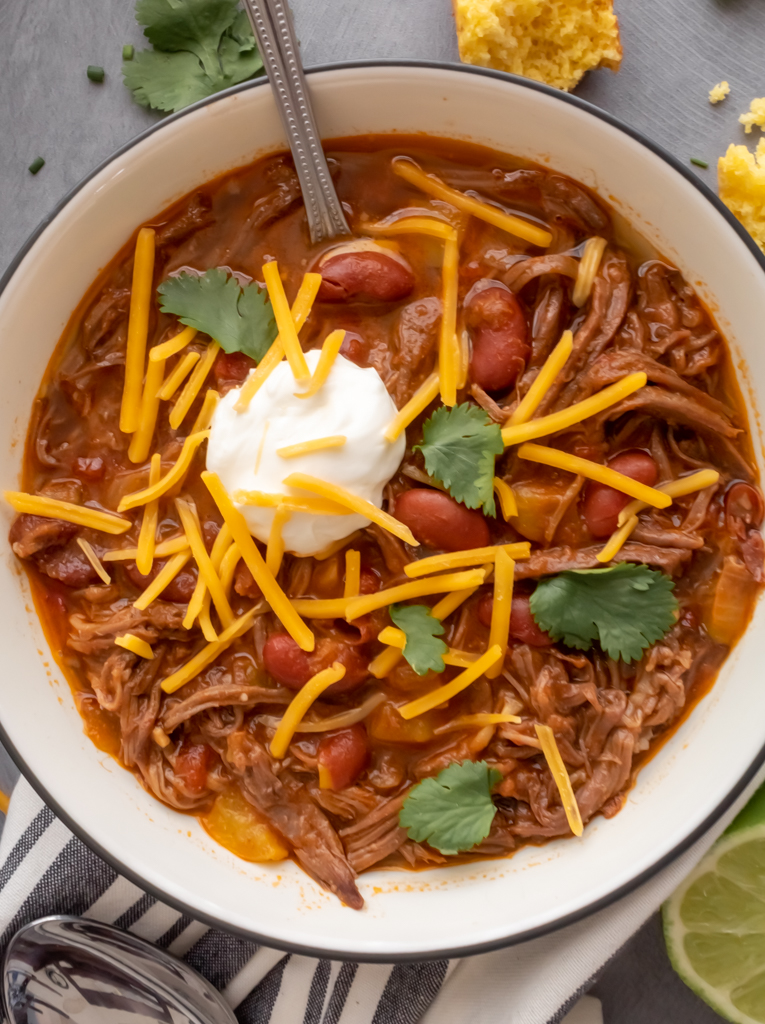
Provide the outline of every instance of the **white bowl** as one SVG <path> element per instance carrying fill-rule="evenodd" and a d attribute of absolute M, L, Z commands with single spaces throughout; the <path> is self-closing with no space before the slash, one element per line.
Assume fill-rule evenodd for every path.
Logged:
<path fill-rule="evenodd" d="M 525 849 L 508 859 L 413 873 L 372 871 L 359 879 L 367 907 L 360 913 L 344 908 L 291 862 L 270 866 L 245 864 L 211 841 L 194 819 L 168 810 L 85 737 L 69 688 L 54 662 L 32 605 L 25 577 L 6 543 L 1 545 L 0 628 L 5 668 L 0 677 L 1 736 L 22 770 L 57 814 L 94 849 L 138 884 L 197 918 L 275 946 L 328 956 L 383 960 L 473 953 L 531 937 L 586 914 L 629 890 L 689 845 L 733 800 L 765 758 L 765 690 L 760 675 L 765 658 L 764 607 L 760 601 L 753 621 L 710 693 L 640 774 L 623 811 L 610 821 L 596 817 L 582 837 Z M 551 166 L 597 190 L 685 274 L 711 308 L 732 347 L 754 429 L 760 428 L 755 409 L 765 394 L 765 348 L 761 343 L 765 290 L 764 260 L 741 227 L 687 169 L 608 116 L 581 101 L 526 81 L 483 70 L 414 63 L 361 63 L 315 70 L 309 81 L 324 138 L 370 133 L 426 133 L 474 141 Z M 6 278 L 0 300 L 0 345 L 6 381 L 0 392 L 0 433 L 8 439 L 0 456 L 2 486 L 17 487 L 30 407 L 54 347 L 80 297 L 137 226 L 200 183 L 285 145 L 268 84 L 247 83 L 169 118 L 128 145 L 75 190 L 27 244 Z M 3 507 L 4 530 L 11 524 L 11 512 Z"/>

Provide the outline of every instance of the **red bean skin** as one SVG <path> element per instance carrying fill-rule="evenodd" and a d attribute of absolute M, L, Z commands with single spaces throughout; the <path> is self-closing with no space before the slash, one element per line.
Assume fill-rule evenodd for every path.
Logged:
<path fill-rule="evenodd" d="M 476 510 L 468 509 L 448 495 L 438 491 L 423 489 L 410 489 L 396 499 L 394 515 L 401 522 L 408 527 L 420 543 L 430 548 L 447 551 L 456 551 L 486 546 L 490 543 L 489 529 L 483 514 Z"/>
<path fill-rule="evenodd" d="M 472 355 L 470 365 L 470 379 L 487 392 L 503 391 L 512 386 L 525 365 L 530 355 L 527 326 L 523 311 L 517 298 L 505 286 L 497 285 L 478 290 L 465 308 L 465 316 L 472 342 Z"/>
<path fill-rule="evenodd" d="M 350 727 L 327 735 L 320 741 L 317 753 L 321 787 L 336 790 L 341 790 L 353 784 L 367 765 L 369 758 L 369 746 L 366 731 L 362 723 L 358 723 Z"/>
<path fill-rule="evenodd" d="M 725 496 L 725 506 L 726 528 L 731 536 L 741 539 L 745 537 L 748 528 L 759 528 L 762 523 L 765 510 L 762 494 L 757 488 L 743 482 L 739 482 L 732 485 Z"/>
<path fill-rule="evenodd" d="M 180 571 L 160 595 L 160 599 L 174 603 L 186 603 L 190 601 L 197 583 L 198 573 L 196 568 L 189 567 Z M 140 573 L 135 563 L 131 562 L 126 563 L 124 567 L 127 575 L 132 583 L 141 590 L 145 590 L 163 568 L 167 562 L 162 560 L 155 560 L 149 573 L 145 576 Z"/>
<path fill-rule="evenodd" d="M 299 690 L 310 679 L 313 674 L 308 654 L 302 650 L 294 639 L 286 633 L 277 633 L 271 635 L 266 641 L 263 650 L 263 660 L 266 671 L 278 682 L 294 690 Z"/>
<path fill-rule="evenodd" d="M 533 617 L 530 608 L 529 595 L 514 595 L 512 601 L 509 634 L 515 640 L 536 647 L 549 646 L 554 642 L 547 633 L 540 629 Z M 491 624 L 493 597 L 490 592 L 482 596 L 478 605 L 478 617 L 480 622 L 488 628 Z"/>
<path fill-rule="evenodd" d="M 326 689 L 322 696 L 330 698 L 353 690 L 368 678 L 368 662 L 363 652 L 354 646 L 332 638 L 322 638 L 317 642 L 315 650 L 309 654 L 303 651 L 292 637 L 285 633 L 276 633 L 269 637 L 263 648 L 263 660 L 266 671 L 277 681 L 292 690 L 300 690 L 314 675 L 338 662 L 346 668 L 346 676 Z"/>
<path fill-rule="evenodd" d="M 322 276 L 322 283 L 317 297 L 320 302 L 346 302 L 350 300 L 373 302 L 393 302 L 404 298 L 412 292 L 415 282 L 413 273 L 407 265 L 398 259 L 381 251 L 369 250 L 343 253 L 328 257 L 318 268 Z"/>
<path fill-rule="evenodd" d="M 583 506 L 583 513 L 587 527 L 592 535 L 597 538 L 609 537 L 618 528 L 618 517 L 621 512 L 633 499 L 619 490 L 597 482 L 590 482 L 587 486 Z M 655 483 L 658 475 L 658 469 L 654 460 L 649 454 L 641 450 L 634 449 L 618 454 L 608 462 L 608 467 L 638 482 L 651 486 Z"/>

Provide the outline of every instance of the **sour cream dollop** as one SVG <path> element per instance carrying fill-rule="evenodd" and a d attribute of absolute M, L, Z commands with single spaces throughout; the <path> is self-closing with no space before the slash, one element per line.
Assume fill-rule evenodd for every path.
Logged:
<path fill-rule="evenodd" d="M 218 475 L 232 499 L 237 489 L 307 497 L 309 493 L 285 486 L 283 480 L 292 473 L 305 473 L 342 487 L 381 508 L 383 488 L 396 471 L 404 455 L 406 442 L 403 432 L 393 444 L 382 435 L 397 411 L 376 369 L 362 368 L 338 355 L 328 377 L 315 396 L 302 400 L 294 395 L 301 390 L 285 360 L 275 368 L 250 403 L 247 411 L 240 413 L 233 409 L 241 389 L 231 389 L 220 402 L 213 417 L 207 453 L 207 468 Z M 354 513 L 343 516 L 293 512 L 281 531 L 286 550 L 301 556 L 313 555 L 369 524 L 369 519 Z M 254 537 L 266 543 L 276 509 L 238 504 Z M 343 434 L 347 439 L 343 447 L 320 450 L 285 459 L 276 450 L 302 442 Z M 316 350 L 306 353 L 306 361 L 313 374 L 321 353 Z"/>

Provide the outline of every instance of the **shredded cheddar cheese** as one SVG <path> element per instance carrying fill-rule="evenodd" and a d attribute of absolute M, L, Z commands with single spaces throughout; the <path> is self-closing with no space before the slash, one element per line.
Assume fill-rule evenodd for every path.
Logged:
<path fill-rule="evenodd" d="M 447 406 L 455 406 L 457 398 L 457 381 L 460 369 L 461 355 L 459 342 L 456 331 L 458 289 L 459 249 L 456 232 L 444 244 L 442 275 L 442 310 L 439 340 L 439 369 L 440 387 L 442 402 Z"/>
<path fill-rule="evenodd" d="M 257 614 L 262 613 L 263 609 L 259 606 L 255 606 L 247 611 L 222 632 L 216 641 L 209 643 L 193 657 L 176 671 L 162 681 L 161 687 L 163 691 L 169 694 L 174 692 L 195 678 L 209 665 L 217 658 L 220 653 L 224 650 L 248 629 Z"/>
<path fill-rule="evenodd" d="M 295 497 L 287 495 L 273 494 L 265 492 L 236 490 L 233 495 L 234 500 L 241 504 L 263 507 L 282 507 L 291 512 L 304 512 L 325 515 L 351 515 L 349 509 L 337 503 L 320 498 L 304 497 Z"/>
<path fill-rule="evenodd" d="M 607 243 L 606 239 L 597 236 L 587 239 L 579 264 L 577 276 L 572 295 L 572 302 L 578 307 L 583 306 L 590 296 L 592 289 Z"/>
<path fill-rule="evenodd" d="M 348 441 L 346 435 L 333 435 L 302 442 L 276 449 L 276 454 L 283 458 L 287 459 L 297 457 L 317 451 L 341 447 Z"/>
<path fill-rule="evenodd" d="M 291 310 L 287 301 L 276 260 L 263 264 L 262 271 L 279 332 L 279 337 L 295 380 L 299 382 L 306 381 L 311 377 L 298 337 L 298 333 Z"/>
<path fill-rule="evenodd" d="M 505 550 L 500 548 L 497 552 L 495 566 L 493 603 L 488 643 L 489 647 L 498 646 L 502 656 L 493 664 L 486 669 L 486 678 L 496 678 L 502 669 L 508 645 L 514 578 L 515 563 Z"/>
<path fill-rule="evenodd" d="M 192 327 L 187 326 L 179 333 L 167 341 L 159 345 L 155 346 L 150 350 L 149 357 L 149 361 L 164 361 L 181 351 L 188 344 L 193 340 L 197 333 L 197 329 Z"/>
<path fill-rule="evenodd" d="M 306 399 L 314 396 L 327 380 L 344 340 L 346 331 L 342 330 L 337 330 L 329 334 L 323 343 L 318 363 L 314 372 L 311 376 L 307 390 L 295 393 L 295 397 Z"/>
<path fill-rule="evenodd" d="M 612 560 L 638 525 L 638 520 L 637 516 L 630 516 L 625 523 L 614 532 L 596 557 L 599 562 L 605 563 Z"/>
<path fill-rule="evenodd" d="M 237 565 L 241 558 L 241 553 L 236 543 L 231 543 L 223 556 L 220 565 L 219 573 L 224 592 L 228 598 L 231 591 L 234 575 Z"/>
<path fill-rule="evenodd" d="M 361 555 L 359 550 L 349 549 L 345 555 L 345 566 L 344 599 L 360 596 Z"/>
<path fill-rule="evenodd" d="M 656 490 L 668 495 L 673 498 L 684 496 L 704 489 L 717 483 L 721 477 L 716 470 L 705 469 L 675 480 L 656 485 Z M 649 506 L 647 502 L 637 500 L 632 502 L 623 509 L 617 520 L 618 526 L 622 526 L 630 518 L 637 515 Z"/>
<path fill-rule="evenodd" d="M 122 534 L 131 528 L 131 522 L 116 515 L 103 512 L 84 506 L 80 506 L 48 497 L 12 491 L 4 491 L 5 500 L 18 512 L 49 518 L 55 518 L 114 535 Z"/>
<path fill-rule="evenodd" d="M 155 249 L 155 231 L 150 228 L 143 228 L 138 232 L 135 251 L 127 337 L 124 386 L 120 414 L 120 430 L 126 433 L 133 433 L 140 424 L 141 387 L 143 379 L 149 318 L 151 304 Z"/>
<path fill-rule="evenodd" d="M 529 389 L 508 420 L 508 425 L 513 426 L 525 423 L 529 421 L 570 357 L 573 347 L 573 336 L 571 330 L 566 330 L 556 346 L 547 358 Z"/>
<path fill-rule="evenodd" d="M 118 506 L 118 511 L 122 512 L 145 504 L 160 497 L 177 484 L 181 483 L 189 469 L 197 449 L 202 442 L 209 436 L 209 431 L 205 430 L 189 435 L 184 442 L 181 452 L 176 462 L 165 476 L 159 482 L 144 489 L 127 495 L 122 498 Z"/>
<path fill-rule="evenodd" d="M 129 459 L 135 463 L 143 462 L 147 457 L 151 447 L 151 443 L 154 433 L 159 407 L 158 391 L 162 382 L 165 364 L 163 361 L 149 361 L 141 399 L 140 422 L 132 437 L 128 452 Z"/>
<path fill-rule="evenodd" d="M 178 574 L 188 561 L 191 556 L 191 552 L 188 548 L 172 556 L 154 579 L 134 603 L 134 607 L 140 610 L 145 610 L 159 596 Z"/>
<path fill-rule="evenodd" d="M 290 600 L 292 607 L 298 614 L 307 618 L 325 619 L 340 618 L 344 617 L 347 609 L 349 599 L 344 598 L 326 599 L 298 598 Z"/>
<path fill-rule="evenodd" d="M 101 580 L 107 585 L 111 583 L 111 578 L 102 563 L 92 546 L 88 541 L 78 536 L 77 542 L 89 562 Z"/>
<path fill-rule="evenodd" d="M 150 645 L 144 640 L 132 634 L 128 633 L 120 637 L 115 637 L 115 644 L 147 660 L 153 660 L 154 654 Z"/>
<path fill-rule="evenodd" d="M 658 508 L 667 508 L 671 503 L 670 496 L 659 490 L 641 483 L 606 466 L 551 448 L 534 444 L 523 444 L 517 452 L 520 458 L 567 471 L 604 484 Z"/>
<path fill-rule="evenodd" d="M 404 568 L 405 574 L 411 578 L 415 578 L 444 570 L 486 563 L 493 564 L 500 551 L 504 551 L 512 559 L 524 559 L 530 557 L 530 543 L 525 541 L 500 545 L 471 549 L 432 556 L 408 563 Z"/>
<path fill-rule="evenodd" d="M 425 216 L 417 215 L 403 217 L 390 221 L 385 221 L 363 225 L 363 230 L 372 234 L 395 235 L 416 233 L 438 238 L 445 241 L 454 235 L 454 228 L 450 223 L 435 216 Z"/>
<path fill-rule="evenodd" d="M 558 748 L 552 729 L 548 726 L 536 724 L 535 728 L 544 755 L 553 778 L 556 784 L 569 825 L 573 834 L 580 837 L 583 832 L 583 823 L 571 782 Z"/>
<path fill-rule="evenodd" d="M 502 437 L 506 447 L 549 435 L 566 429 L 614 405 L 646 385 L 648 376 L 643 372 L 637 372 L 628 375 L 620 381 L 605 388 L 596 394 L 563 410 L 521 424 L 513 425 L 503 428 Z"/>
<path fill-rule="evenodd" d="M 293 514 L 281 504 L 275 512 L 269 533 L 266 555 L 266 566 L 275 578 L 277 577 L 282 563 L 285 547 L 282 535 L 283 527 Z"/>
<path fill-rule="evenodd" d="M 159 505 L 157 499 L 145 505 L 139 537 L 136 558 L 136 565 L 139 572 L 145 576 L 151 571 L 155 552 Z M 149 485 L 155 485 L 159 481 L 161 474 L 161 457 L 159 453 L 154 453 L 151 460 L 149 475 Z"/>
<path fill-rule="evenodd" d="M 392 168 L 395 173 L 426 193 L 451 205 L 462 211 L 485 221 L 515 236 L 542 248 L 548 247 L 553 239 L 551 233 L 519 217 L 509 214 L 493 205 L 468 196 L 450 187 L 434 175 L 425 173 L 417 164 L 406 158 L 398 158 L 393 161 Z"/>
<path fill-rule="evenodd" d="M 396 647 L 390 646 L 379 654 L 369 663 L 368 670 L 370 674 L 375 678 L 380 679 L 386 678 L 402 658 L 402 651 Z"/>
<path fill-rule="evenodd" d="M 518 515 L 517 503 L 512 488 L 506 481 L 496 475 L 493 479 L 493 490 L 498 496 L 503 519 L 507 520 Z"/>
<path fill-rule="evenodd" d="M 203 578 L 223 627 L 229 627 L 234 621 L 234 615 L 217 574 L 213 566 L 202 537 L 196 511 L 188 501 L 177 497 L 175 504 L 193 556 L 197 564 L 199 575 Z M 189 629 L 193 622 L 193 617 L 190 621 L 188 611 L 183 623 L 185 629 Z"/>
<path fill-rule="evenodd" d="M 206 430 L 210 427 L 214 413 L 220 399 L 219 393 L 213 389 L 208 389 L 197 417 L 191 429 L 191 434 L 201 431 Z"/>
<path fill-rule="evenodd" d="M 270 745 L 270 752 L 273 757 L 282 759 L 286 753 L 296 729 L 315 700 L 330 686 L 342 679 L 346 672 L 345 667 L 336 661 L 332 666 L 317 673 L 301 688 L 287 708 L 278 726 Z"/>
<path fill-rule="evenodd" d="M 446 702 L 465 689 L 481 676 L 503 656 L 500 646 L 496 645 L 491 647 L 470 666 L 448 683 L 413 701 L 398 708 L 399 713 L 405 720 L 409 720 L 431 710 L 441 704 Z"/>
<path fill-rule="evenodd" d="M 154 558 L 163 558 L 188 549 L 188 542 L 184 534 L 156 544 L 154 550 Z M 140 551 L 138 547 L 127 548 L 110 550 L 103 555 L 103 562 L 115 561 L 138 560 Z"/>
<path fill-rule="evenodd" d="M 486 569 L 475 569 L 413 581 L 349 600 L 345 617 L 349 622 L 380 608 L 418 597 L 459 590 L 481 585 L 484 581 L 486 574 Z"/>
<path fill-rule="evenodd" d="M 205 574 L 199 572 L 198 579 L 183 622 L 185 628 L 190 628 L 194 621 L 198 617 L 203 634 L 208 641 L 217 640 L 217 634 L 209 618 L 210 592 L 206 584 Z M 229 527 L 224 523 L 216 536 L 210 556 L 210 561 L 214 572 L 218 574 L 224 556 L 232 542 Z M 221 580 L 224 595 L 228 599 L 228 593 Z"/>
<path fill-rule="evenodd" d="M 394 442 L 407 427 L 434 401 L 441 388 L 439 374 L 435 372 L 428 377 L 409 400 L 396 415 L 384 432 L 384 437 L 390 442 Z"/>
<path fill-rule="evenodd" d="M 194 369 L 171 411 L 169 418 L 170 426 L 174 429 L 178 429 L 192 405 L 215 361 L 220 346 L 213 340 L 208 345 L 204 355 Z"/>
<path fill-rule="evenodd" d="M 159 399 L 165 401 L 171 399 L 182 383 L 195 365 L 201 357 L 197 351 L 187 353 L 176 365 L 174 369 L 169 375 L 159 389 L 158 394 Z"/>

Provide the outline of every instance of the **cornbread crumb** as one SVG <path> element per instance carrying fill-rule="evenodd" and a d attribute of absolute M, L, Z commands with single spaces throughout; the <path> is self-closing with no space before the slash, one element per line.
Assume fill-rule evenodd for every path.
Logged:
<path fill-rule="evenodd" d="M 728 81 L 722 81 L 712 88 L 709 93 L 709 102 L 712 104 L 716 104 L 724 100 L 730 94 L 730 87 Z"/>
<path fill-rule="evenodd" d="M 463 62 L 510 72 L 565 90 L 571 90 L 588 70 L 603 66 L 617 72 L 622 56 L 618 25 L 611 0 L 453 0 L 460 56 Z"/>
<path fill-rule="evenodd" d="M 739 122 L 745 126 L 746 133 L 751 133 L 753 126 L 757 126 L 765 130 L 765 98 L 756 98 L 751 101 L 750 109 L 747 113 L 740 115 Z"/>
<path fill-rule="evenodd" d="M 730 145 L 725 155 L 718 160 L 718 181 L 720 198 L 752 236 L 760 248 L 765 252 L 765 138 L 761 138 L 754 154 L 743 145 Z"/>

